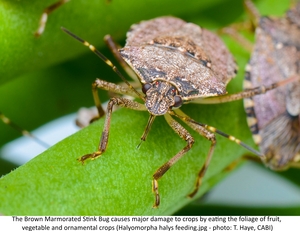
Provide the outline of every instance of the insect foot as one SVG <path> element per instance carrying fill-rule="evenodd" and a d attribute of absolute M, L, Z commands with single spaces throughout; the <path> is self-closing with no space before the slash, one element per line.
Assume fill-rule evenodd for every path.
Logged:
<path fill-rule="evenodd" d="M 101 156 L 102 154 L 102 152 L 98 151 L 91 154 L 88 154 L 84 155 L 77 159 L 77 160 L 83 164 L 84 164 L 84 162 L 88 159 L 94 160 L 95 159 Z"/>
<path fill-rule="evenodd" d="M 189 194 L 187 196 L 188 198 L 192 198 L 196 195 L 199 190 L 200 187 L 202 183 L 202 180 L 204 176 L 208 166 L 203 166 L 198 175 L 194 190 Z"/>
<path fill-rule="evenodd" d="M 153 208 L 158 208 L 160 204 L 160 196 L 158 190 L 158 183 L 156 179 L 153 179 L 152 184 L 152 190 L 155 195 L 155 202 L 153 206 Z"/>

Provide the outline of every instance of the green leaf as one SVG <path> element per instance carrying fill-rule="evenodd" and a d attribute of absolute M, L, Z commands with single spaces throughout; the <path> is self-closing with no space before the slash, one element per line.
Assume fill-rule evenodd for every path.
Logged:
<path fill-rule="evenodd" d="M 0 110 L 18 124 L 27 129 L 31 130 L 55 118 L 76 111 L 80 107 L 94 105 L 91 93 L 91 84 L 97 77 L 112 82 L 120 81 L 116 74 L 85 47 L 60 30 L 62 25 L 94 45 L 110 58 L 112 58 L 108 49 L 104 50 L 103 36 L 110 33 L 114 39 L 124 42 L 126 32 L 133 23 L 164 15 L 173 15 L 188 20 L 203 18 L 201 12 L 210 11 L 209 8 L 218 6 L 222 0 L 199 1 L 191 0 L 188 4 L 184 4 L 180 1 L 165 0 L 125 1 L 114 0 L 109 3 L 105 0 L 73 0 L 62 6 L 51 14 L 49 16 L 45 31 L 40 38 L 35 38 L 33 35 L 37 28 L 42 11 L 56 0 L 40 1 L 8 1 L 2 0 L 0 6 L 0 18 L 1 22 L 0 35 L 3 44 L 0 48 L 0 103 Z M 14 138 L 19 134 L 0 122 L 0 146 Z M 100 93 L 102 101 L 108 99 L 107 93 Z M 230 16 L 242 14 L 236 10 Z M 202 25 L 210 20 L 204 17 Z M 217 20 L 214 25 L 222 23 L 222 20 Z M 239 2 L 241 6 L 241 0 L 235 0 Z"/>
<path fill-rule="evenodd" d="M 221 1 L 221 0 L 202 1 L 192 0 L 187 4 L 183 4 L 179 1 L 176 3 L 170 0 L 164 1 L 155 0 L 135 1 L 122 1 L 114 0 L 109 3 L 105 0 L 74 0 L 64 5 L 49 15 L 49 19 L 44 34 L 38 39 L 33 36 L 38 27 L 40 18 L 44 9 L 55 2 L 55 0 L 39 1 L 40 0 L 30 1 L 2 0 L 0 6 L 0 16 L 1 26 L 0 35 L 2 39 L 2 45 L 0 48 L 0 83 L 6 82 L 10 79 L 18 76 L 27 72 L 35 71 L 61 62 L 83 53 L 85 51 L 83 47 L 72 45 L 70 38 L 60 31 L 60 27 L 63 26 L 92 41 L 98 41 L 94 44 L 98 46 L 103 46 L 103 42 L 102 38 L 109 33 L 116 39 L 123 37 L 131 24 L 162 15 L 171 14 L 178 15 L 190 12 L 195 12 L 196 9 L 202 10 Z"/>
<path fill-rule="evenodd" d="M 198 172 L 203 164 L 209 148 L 210 142 L 191 131 L 196 141 L 193 148 L 159 180 L 159 189 L 161 196 L 161 206 L 157 209 L 152 209 L 154 197 L 151 191 L 152 174 L 185 146 L 185 142 L 178 137 L 161 117 L 156 119 L 147 140 L 140 148 L 136 149 L 148 119 L 148 113 L 132 111 L 127 109 L 119 109 L 112 117 L 108 150 L 99 158 L 82 165 L 75 159 L 96 150 L 103 127 L 102 119 L 55 145 L 26 164 L 18 168 L 0 179 L 0 213 L 6 215 L 153 215 L 164 215 L 171 214 L 190 202 L 186 195 L 192 191 Z M 208 27 L 217 28 L 236 19 L 241 13 L 241 1 L 189 1 L 188 5 L 179 1 L 120 1 L 114 0 L 108 5 L 103 1 L 87 1 L 73 0 L 50 15 L 45 33 L 37 40 L 33 36 L 40 14 L 47 4 L 40 1 L 3 1 L 0 7 L 1 16 L 7 19 L 0 33 L 6 45 L 1 47 L 0 74 L 1 78 L 0 82 L 7 82 L 23 73 L 27 74 L 0 87 L 0 108 L 5 114 L 10 113 L 17 116 L 16 122 L 30 129 L 53 118 L 75 110 L 81 106 L 89 106 L 93 104 L 90 89 L 90 85 L 96 77 L 114 82 L 118 80 L 111 69 L 91 54 L 66 62 L 66 60 L 88 51 L 59 30 L 59 26 L 64 26 L 90 42 L 101 47 L 103 42 L 96 42 L 108 32 L 118 39 L 124 36 L 126 31 L 132 23 L 162 15 L 172 14 Z M 218 105 L 184 105 L 182 110 L 196 120 L 208 124 L 236 137 L 253 146 L 251 135 L 245 121 L 245 115 L 241 101 Z M 197 197 L 202 195 L 228 174 L 226 167 L 246 152 L 243 148 L 223 137 L 217 136 L 217 145 L 214 156 Z M 250 55 L 233 42 L 228 40 L 230 46 L 242 71 Z M 227 86 L 230 93 L 240 91 L 242 87 L 243 71 Z M 9 128 L 1 128 L 0 141 L 7 140 Z M 108 99 L 107 93 L 100 92 L 101 99 Z M 216 15 L 216 9 L 224 9 Z M 106 54 L 108 50 L 101 50 Z"/>
<path fill-rule="evenodd" d="M 169 171 L 159 182 L 161 197 L 161 205 L 159 209 L 152 209 L 154 198 L 151 191 L 151 182 L 154 171 L 184 147 L 185 142 L 180 139 L 165 122 L 162 116 L 156 119 L 147 141 L 143 143 L 140 149 L 135 149 L 147 121 L 148 114 L 123 109 L 115 112 L 112 119 L 109 146 L 103 156 L 82 166 L 76 159 L 82 155 L 96 150 L 102 128 L 103 120 L 97 122 L 67 138 L 34 159 L 4 177 L 0 181 L 0 210 L 2 214 L 45 215 L 79 215 L 98 214 L 107 215 L 170 214 L 174 212 L 174 208 L 185 205 L 191 201 L 185 197 L 192 190 L 195 183 L 197 173 L 200 169 L 208 150 L 210 143 L 193 132 L 197 142 L 191 151 L 173 167 Z M 210 180 L 217 176 L 227 165 L 244 151 L 241 147 L 228 141 L 224 138 L 219 138 L 216 153 L 201 189 L 201 195 L 212 186 Z M 187 111 L 198 119 L 203 110 L 206 118 L 213 115 L 222 113 L 235 114 L 223 107 L 225 112 L 218 107 L 207 112 L 204 107 L 187 107 Z M 221 126 L 226 120 L 212 122 Z M 233 118 L 229 120 L 237 120 Z"/>

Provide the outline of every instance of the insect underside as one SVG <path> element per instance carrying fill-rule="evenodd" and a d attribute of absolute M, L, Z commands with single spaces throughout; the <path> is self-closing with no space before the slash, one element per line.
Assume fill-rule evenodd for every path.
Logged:
<path fill-rule="evenodd" d="M 235 76 L 237 67 L 233 57 L 218 36 L 192 23 L 187 23 L 180 19 L 172 17 L 160 17 L 132 25 L 127 35 L 126 45 L 121 49 L 109 36 L 104 37 L 106 42 L 121 65 L 134 81 L 129 83 L 115 66 L 92 45 L 63 28 L 64 31 L 88 47 L 99 57 L 116 72 L 127 85 L 119 85 L 98 79 L 92 84 L 92 90 L 99 117 L 103 117 L 104 113 L 98 94 L 98 87 L 119 94 L 139 98 L 145 103 L 139 103 L 135 101 L 120 97 L 111 98 L 108 104 L 104 127 L 98 150 L 92 153 L 84 155 L 78 159 L 83 163 L 88 159 L 94 159 L 100 156 L 105 152 L 108 142 L 109 130 L 112 110 L 115 105 L 141 111 L 147 111 L 151 114 L 141 140 L 145 140 L 156 116 L 163 115 L 170 126 L 182 139 L 186 141 L 186 146 L 164 164 L 153 174 L 152 189 L 155 196 L 155 201 L 153 207 L 158 207 L 160 203 L 158 180 L 183 156 L 193 147 L 194 139 L 188 131 L 172 117 L 177 117 L 211 143 L 206 159 L 198 174 L 194 189 L 188 196 L 193 197 L 198 191 L 213 154 L 216 143 L 215 132 L 239 144 L 259 156 L 262 155 L 234 137 L 227 135 L 213 127 L 195 121 L 182 112 L 179 108 L 184 103 L 217 103 L 233 101 L 265 92 L 283 84 L 291 80 L 286 80 L 266 86 L 262 86 L 249 90 L 231 95 L 226 95 L 226 85 Z M 142 93 L 132 86 L 142 85 Z"/>

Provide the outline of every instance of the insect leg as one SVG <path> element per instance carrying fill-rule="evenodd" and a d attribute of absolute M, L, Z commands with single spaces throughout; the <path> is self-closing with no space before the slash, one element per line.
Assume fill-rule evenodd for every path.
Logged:
<path fill-rule="evenodd" d="M 173 165 L 185 154 L 189 151 L 192 146 L 194 142 L 193 138 L 187 130 L 170 116 L 169 114 L 164 114 L 165 118 L 167 122 L 176 133 L 183 139 L 187 142 L 187 145 L 179 152 L 172 158 L 159 168 L 153 175 L 152 188 L 153 192 L 155 195 L 155 202 L 153 206 L 155 208 L 159 207 L 160 201 L 160 196 L 158 190 L 158 181 L 167 171 Z"/>
<path fill-rule="evenodd" d="M 261 18 L 261 16 L 259 12 L 252 1 L 253 0 L 244 0 L 244 7 L 246 11 L 249 15 L 252 22 L 256 29 L 257 25 L 258 26 L 260 18 Z"/>
<path fill-rule="evenodd" d="M 237 42 L 246 50 L 249 52 L 252 52 L 253 48 L 253 44 L 247 39 L 239 32 L 240 28 L 246 29 L 249 30 L 253 30 L 250 28 L 253 28 L 252 23 L 249 21 L 245 21 L 247 22 L 233 24 L 229 26 L 222 28 L 217 32 L 220 34 L 224 34 L 229 36 Z"/>
<path fill-rule="evenodd" d="M 141 137 L 141 141 L 139 145 L 136 147 L 138 148 L 140 147 L 143 141 L 145 141 L 149 132 L 155 118 L 155 116 L 151 114 L 150 115 L 150 116 L 148 120 L 148 122 L 144 131 L 144 132 Z"/>
<path fill-rule="evenodd" d="M 243 91 L 238 93 L 227 95 L 225 95 L 214 97 L 199 99 L 197 99 L 191 102 L 192 103 L 209 104 L 213 104 L 229 102 L 251 97 L 255 95 L 265 94 L 268 90 L 269 91 L 278 87 L 284 86 L 289 83 L 296 81 L 300 81 L 300 76 L 296 75 L 295 75 L 288 78 L 278 82 L 265 86 L 264 85 L 254 88 Z M 247 86 L 244 87 L 247 88 Z"/>
<path fill-rule="evenodd" d="M 83 156 L 78 159 L 83 164 L 85 160 L 90 159 L 94 159 L 98 157 L 103 153 L 104 153 L 107 147 L 109 135 L 109 131 L 111 118 L 113 106 L 116 105 L 127 108 L 135 110 L 143 111 L 147 110 L 144 104 L 139 103 L 125 98 L 111 98 L 108 104 L 107 109 L 107 113 L 104 125 L 104 129 L 103 130 L 98 148 L 99 149 L 95 152 L 90 154 L 87 154 Z"/>
<path fill-rule="evenodd" d="M 253 49 L 253 44 L 240 33 L 241 30 L 254 31 L 258 25 L 261 16 L 260 14 L 251 0 L 244 0 L 243 3 L 244 3 L 244 7 L 246 11 L 249 16 L 249 19 L 243 22 L 231 24 L 230 26 L 220 29 L 219 32 L 220 34 L 224 34 L 228 35 L 240 44 L 244 48 L 251 53 Z"/>
<path fill-rule="evenodd" d="M 44 32 L 48 17 L 49 14 L 58 8 L 62 5 L 66 3 L 71 0 L 60 0 L 58 1 L 44 9 L 44 10 L 39 22 L 39 27 L 35 33 L 34 35 L 37 37 L 38 37 Z"/>
<path fill-rule="evenodd" d="M 104 40 L 107 45 L 113 54 L 114 56 L 118 61 L 127 74 L 134 80 L 134 82 L 139 84 L 140 86 L 140 83 L 136 74 L 127 64 L 121 56 L 118 50 L 119 48 L 120 50 L 121 46 L 115 42 L 111 36 L 110 35 L 106 35 L 104 38 Z"/>
<path fill-rule="evenodd" d="M 7 117 L 4 114 L 0 112 L 0 120 L 2 120 L 4 124 L 6 124 L 14 129 L 18 131 L 23 135 L 31 138 L 37 142 L 37 143 L 46 148 L 48 148 L 51 146 L 49 145 L 35 136 L 30 132 L 26 130 L 21 128 L 21 127 L 14 123 Z"/>
<path fill-rule="evenodd" d="M 204 164 L 198 174 L 194 190 L 187 196 L 191 198 L 195 196 L 198 191 L 200 186 L 201 186 L 202 180 L 207 170 L 213 155 L 214 149 L 216 145 L 216 139 L 215 135 L 203 126 L 197 123 L 192 123 L 193 120 L 180 110 L 178 109 L 177 108 L 175 116 L 179 115 L 179 118 L 184 122 L 190 127 L 197 132 L 202 136 L 211 142 L 211 145 Z"/>
<path fill-rule="evenodd" d="M 264 158 L 264 157 L 261 153 L 247 145 L 243 142 L 235 137 L 227 134 L 221 131 L 216 128 L 203 123 L 198 122 L 194 120 L 178 109 L 176 109 L 174 113 L 174 111 L 169 112 L 174 116 L 175 116 L 179 118 L 190 126 L 195 130 L 194 127 L 195 125 L 198 126 L 202 127 L 211 132 L 216 133 L 230 140 L 243 147 L 252 153 L 260 157 L 260 158 Z"/>
<path fill-rule="evenodd" d="M 131 91 L 131 89 L 126 86 L 113 83 L 105 81 L 100 79 L 97 79 L 93 82 L 92 87 L 92 91 L 95 104 L 97 110 L 96 114 L 95 112 L 90 110 L 91 109 L 83 109 L 81 110 L 83 111 L 79 112 L 79 115 L 76 120 L 76 124 L 80 127 L 82 128 L 88 126 L 90 123 L 95 121 L 104 116 L 105 112 L 102 106 L 101 101 L 98 94 L 98 89 L 102 89 L 111 92 L 121 95 L 126 95 L 134 97 L 136 97 L 135 93 Z M 98 111 L 98 116 L 97 114 Z"/>
<path fill-rule="evenodd" d="M 95 104 L 97 108 L 99 117 L 97 118 L 101 118 L 105 113 L 102 107 L 100 99 L 98 94 L 98 90 L 99 88 L 105 90 L 115 93 L 123 95 L 128 95 L 134 97 L 136 97 L 136 95 L 129 87 L 115 84 L 113 83 L 107 82 L 103 80 L 99 79 L 96 79 L 92 85 L 92 91 L 94 99 Z"/>
<path fill-rule="evenodd" d="M 206 161 L 199 173 L 196 185 L 194 191 L 187 196 L 192 197 L 197 193 L 197 191 L 201 184 L 201 181 L 207 169 L 211 159 L 216 142 L 215 136 L 210 132 L 216 133 L 234 142 L 255 154 L 262 159 L 266 158 L 265 157 L 257 151 L 253 149 L 238 139 L 219 130 L 211 126 L 197 122 L 189 117 L 179 109 L 176 109 L 175 112 L 170 111 L 170 114 L 179 118 L 192 128 L 194 130 L 212 142 L 211 145 Z"/>
<path fill-rule="evenodd" d="M 131 91 L 135 93 L 136 96 L 143 100 L 145 100 L 143 95 L 136 90 L 127 80 L 117 68 L 112 62 L 108 59 L 90 43 L 80 38 L 68 30 L 62 27 L 61 29 L 66 33 L 86 46 L 102 60 L 109 66 L 110 66 L 115 73 L 124 81 L 131 90 Z"/>

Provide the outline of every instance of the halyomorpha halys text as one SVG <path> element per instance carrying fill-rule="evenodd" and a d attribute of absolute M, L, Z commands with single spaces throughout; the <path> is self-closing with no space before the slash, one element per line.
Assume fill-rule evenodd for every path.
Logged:
<path fill-rule="evenodd" d="M 273 170 L 283 170 L 289 167 L 300 167 L 300 90 L 300 81 L 295 81 L 287 85 L 268 92 L 266 94 L 244 99 L 244 104 L 247 115 L 247 121 L 253 135 L 254 141 L 258 145 L 263 156 L 261 158 L 264 163 Z M 257 86 L 266 85 L 287 79 L 293 76 L 299 76 L 300 72 L 300 1 L 295 7 L 287 12 L 285 16 L 281 18 L 259 17 L 255 20 L 258 24 L 256 30 L 256 39 L 253 51 L 249 63 L 246 68 L 246 74 L 244 84 L 244 89 L 247 90 Z M 251 1 L 246 1 L 250 9 L 255 9 Z M 259 15 L 259 13 L 255 13 L 252 15 Z"/>
<path fill-rule="evenodd" d="M 99 117 L 105 115 L 97 92 L 99 88 L 123 95 L 128 95 L 142 100 L 144 104 L 121 97 L 111 98 L 108 104 L 105 122 L 98 150 L 80 157 L 79 161 L 83 163 L 88 159 L 94 159 L 100 156 L 105 152 L 108 142 L 109 130 L 112 110 L 115 105 L 136 110 L 147 111 L 151 114 L 141 139 L 142 141 L 146 140 L 147 135 L 156 116 L 163 115 L 172 129 L 188 144 L 172 158 L 164 164 L 153 174 L 152 189 L 155 196 L 155 202 L 153 207 L 158 207 L 160 203 L 158 180 L 183 156 L 193 147 L 194 139 L 186 129 L 172 117 L 177 117 L 201 135 L 211 142 L 205 162 L 199 172 L 194 189 L 188 196 L 193 197 L 198 191 L 213 154 L 216 143 L 215 133 L 222 135 L 258 155 L 261 154 L 234 137 L 227 135 L 213 127 L 194 121 L 179 109 L 182 104 L 189 103 L 213 103 L 228 102 L 263 93 L 294 80 L 289 79 L 266 86 L 259 87 L 232 95 L 226 95 L 226 84 L 235 76 L 237 67 L 233 57 L 218 36 L 194 24 L 172 17 L 160 17 L 133 25 L 128 32 L 125 46 L 119 49 L 110 36 L 104 37 L 107 43 L 122 66 L 135 82 L 140 84 L 143 93 L 137 90 L 127 81 L 116 67 L 101 53 L 92 45 L 63 28 L 64 31 L 82 43 L 90 49 L 117 73 L 127 85 L 118 85 L 98 79 L 92 84 L 92 90 Z"/>

